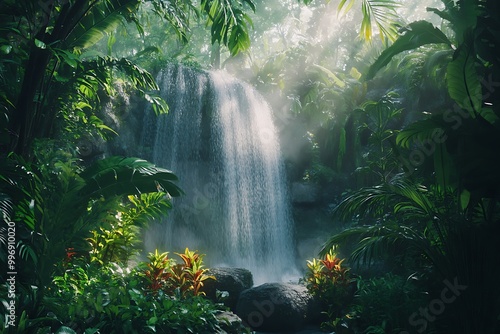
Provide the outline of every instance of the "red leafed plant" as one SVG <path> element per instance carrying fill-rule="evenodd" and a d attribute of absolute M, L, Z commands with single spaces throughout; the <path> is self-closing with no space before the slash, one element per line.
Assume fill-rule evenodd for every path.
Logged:
<path fill-rule="evenodd" d="M 145 289 L 155 295 L 160 291 L 166 290 L 168 287 L 170 278 L 172 277 L 172 272 L 171 268 L 174 263 L 174 261 L 168 257 L 168 252 L 160 253 L 155 249 L 155 253 L 151 253 L 147 256 L 149 261 L 142 264 L 143 269 L 140 274 L 145 280 Z"/>
<path fill-rule="evenodd" d="M 331 316 L 340 317 L 344 308 L 348 305 L 352 293 L 350 285 L 354 280 L 350 274 L 350 269 L 341 264 L 345 261 L 337 257 L 333 250 L 330 250 L 323 259 L 314 259 L 307 262 L 308 271 L 305 276 L 304 281 L 310 293 L 319 300 L 325 312 Z"/>
<path fill-rule="evenodd" d="M 139 275 L 143 277 L 146 291 L 150 292 L 156 295 L 160 290 L 169 295 L 173 295 L 177 293 L 182 297 L 204 295 L 202 288 L 205 280 L 212 277 L 206 274 L 207 269 L 203 267 L 203 255 L 186 248 L 184 253 L 175 253 L 182 259 L 183 263 L 177 264 L 174 259 L 168 258 L 168 252 L 159 254 L 157 249 L 154 254 L 150 253 L 148 257 L 149 262 L 144 262 L 140 265 L 141 269 Z"/>
<path fill-rule="evenodd" d="M 66 254 L 62 262 L 63 267 L 67 267 L 74 259 L 76 257 L 77 253 L 74 248 L 70 247 L 65 249 Z"/>
<path fill-rule="evenodd" d="M 203 263 L 203 259 L 204 255 L 196 253 L 195 251 L 191 251 L 186 247 L 184 254 L 177 253 L 178 256 L 180 256 L 184 263 L 182 265 L 183 269 L 184 289 L 180 289 L 186 294 L 191 293 L 194 295 L 204 295 L 205 293 L 201 290 L 204 284 L 204 281 L 210 278 L 215 278 L 206 274 L 208 269 L 204 268 Z"/>

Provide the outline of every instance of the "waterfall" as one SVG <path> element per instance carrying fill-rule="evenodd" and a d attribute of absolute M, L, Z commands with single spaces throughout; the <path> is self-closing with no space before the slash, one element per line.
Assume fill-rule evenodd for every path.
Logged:
<path fill-rule="evenodd" d="M 157 117 L 151 111 L 145 114 L 142 139 L 143 155 L 158 165 L 172 170 L 180 178 L 178 183 L 185 192 L 185 196 L 173 199 L 173 208 L 163 223 L 152 225 L 146 235 L 145 244 L 148 251 L 154 250 L 182 252 L 185 247 L 204 253 L 207 264 L 211 266 L 230 266 L 247 268 L 253 273 L 256 284 L 273 281 L 282 281 L 296 276 L 293 236 L 293 224 L 290 210 L 283 162 L 280 155 L 279 143 L 270 108 L 261 96 L 249 85 L 233 78 L 227 73 L 220 71 L 209 72 L 191 69 L 181 66 L 170 66 L 159 73 L 157 81 L 170 108 L 169 114 Z"/>

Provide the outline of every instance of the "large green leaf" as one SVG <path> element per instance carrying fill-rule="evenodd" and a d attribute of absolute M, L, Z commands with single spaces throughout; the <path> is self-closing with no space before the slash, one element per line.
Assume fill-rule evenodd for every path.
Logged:
<path fill-rule="evenodd" d="M 482 91 L 480 82 L 475 67 L 475 56 L 471 46 L 468 45 L 468 43 L 464 43 L 455 53 L 454 58 L 448 65 L 447 70 L 447 83 L 450 96 L 461 108 L 467 110 L 472 117 L 475 117 L 481 113 L 482 97 Z"/>
<path fill-rule="evenodd" d="M 322 76 L 324 82 L 333 83 L 337 85 L 338 87 L 343 88 L 346 86 L 345 82 L 342 80 L 334 73 L 328 69 L 322 66 L 317 64 L 313 64 L 312 67 L 315 70 Z"/>
<path fill-rule="evenodd" d="M 456 170 L 452 158 L 446 148 L 446 144 L 438 144 L 435 151 L 434 156 L 434 166 L 436 182 L 439 187 L 440 191 L 446 192 L 450 187 L 454 187 L 452 189 L 456 186 L 455 182 Z"/>
<path fill-rule="evenodd" d="M 420 145 L 430 142 L 442 143 L 444 132 L 443 115 L 437 115 L 432 117 L 414 122 L 409 125 L 397 134 L 396 140 L 396 144 L 404 148 L 409 149 L 413 144 Z"/>
<path fill-rule="evenodd" d="M 444 33 L 427 21 L 416 21 L 408 25 L 405 30 L 405 33 L 396 40 L 391 46 L 384 50 L 375 62 L 370 67 L 365 79 L 369 80 L 373 78 L 377 72 L 389 63 L 393 57 L 405 51 L 412 50 L 424 45 L 429 44 L 443 43 L 451 46 L 451 43 Z"/>
<path fill-rule="evenodd" d="M 158 167 L 151 163 L 145 160 L 137 158 L 127 158 L 114 156 L 98 161 L 81 173 L 81 177 L 85 180 L 85 184 L 79 193 L 92 198 L 103 196 L 128 195 L 160 191 L 164 191 L 168 193 L 172 196 L 180 196 L 182 193 L 181 189 L 173 183 L 177 178 L 171 171 Z"/>
<path fill-rule="evenodd" d="M 66 41 L 70 47 L 78 50 L 85 49 L 95 44 L 107 34 L 115 30 L 125 17 L 129 17 L 131 12 L 139 5 L 140 0 L 107 0 L 96 2 L 90 8 L 67 37 Z"/>

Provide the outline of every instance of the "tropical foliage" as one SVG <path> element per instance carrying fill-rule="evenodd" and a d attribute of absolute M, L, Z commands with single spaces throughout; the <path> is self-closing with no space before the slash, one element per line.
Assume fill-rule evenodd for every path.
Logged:
<path fill-rule="evenodd" d="M 370 334 L 383 333 L 399 333 L 405 330 L 408 323 L 408 317 L 423 305 L 427 305 L 429 302 L 426 294 L 422 292 L 422 288 L 418 283 L 414 277 L 408 279 L 405 277 L 389 273 L 382 276 L 368 279 L 359 279 L 357 283 L 357 291 L 350 311 L 351 317 L 351 326 L 355 326 L 359 332 Z M 430 331 L 432 327 L 430 325 L 428 329 Z"/>
<path fill-rule="evenodd" d="M 148 255 L 148 261 L 139 263 L 135 268 L 129 269 L 122 263 L 90 261 L 80 254 L 73 253 L 60 264 L 62 271 L 53 277 L 53 283 L 46 299 L 46 308 L 56 315 L 51 318 L 35 320 L 44 325 L 44 330 L 53 330 L 64 324 L 69 332 L 99 332 L 120 333 L 124 332 L 145 333 L 161 332 L 166 333 L 193 332 L 208 333 L 220 330 L 219 321 L 215 316 L 223 309 L 202 297 L 203 293 L 200 289 L 208 276 L 204 274 L 206 269 L 202 269 L 202 255 L 186 249 L 185 253 L 179 255 L 184 263 L 178 265 L 164 253 L 156 252 Z M 25 326 L 27 331 L 33 322 L 26 318 L 26 324 L 19 324 L 18 330 Z M 199 275 L 192 276 L 193 271 Z"/>
<path fill-rule="evenodd" d="M 351 301 L 353 293 L 353 284 L 356 280 L 351 276 L 349 268 L 342 265 L 344 260 L 339 259 L 331 249 L 322 259 L 313 259 L 307 262 L 307 271 L 303 280 L 308 290 L 318 301 L 321 306 L 322 312 L 326 315 L 325 320 L 322 325 L 322 329 L 336 329 L 341 327 L 340 323 L 342 319 L 347 313 L 346 307 Z"/>
<path fill-rule="evenodd" d="M 498 69 L 498 55 L 490 51 L 499 42 L 491 33 L 499 30 L 498 21 L 491 21 L 491 12 L 497 8 L 496 3 L 485 1 L 443 1 L 446 9 L 429 8 L 448 23 L 452 31 L 443 31 L 424 21 L 413 22 L 403 29 L 400 37 L 380 55 L 367 72 L 365 79 L 376 79 L 375 75 L 395 57 L 410 50 L 431 44 L 441 44 L 448 48 L 429 48 L 444 69 L 446 88 L 449 98 L 421 119 L 411 123 L 390 140 L 396 151 L 391 152 L 392 159 L 399 162 L 399 169 L 393 169 L 379 182 L 350 193 L 334 211 L 339 219 L 353 222 L 353 227 L 331 238 L 324 247 L 324 254 L 334 245 L 353 244 L 352 259 L 371 264 L 382 258 L 392 264 L 392 268 L 408 275 L 415 271 L 428 279 L 430 294 L 437 294 L 444 288 L 432 282 L 453 281 L 467 287 L 467 293 L 446 308 L 446 313 L 435 321 L 436 330 L 440 332 L 469 333 L 479 330 L 484 333 L 494 333 L 498 328 L 496 317 L 498 310 L 494 305 L 499 295 L 499 290 L 490 288 L 498 274 L 496 269 L 486 274 L 483 269 L 490 266 L 498 268 L 498 261 L 494 255 L 499 251 L 493 237 L 498 231 L 498 176 L 492 171 L 498 169 L 499 162 L 492 148 L 498 141 L 498 92 L 493 87 L 500 73 Z M 476 311 L 483 315 L 481 320 L 474 315 Z M 489 22 L 488 28 L 481 22 Z M 415 324 L 409 321 L 407 327 Z"/>
<path fill-rule="evenodd" d="M 177 294 L 182 297 L 206 295 L 202 290 L 205 280 L 213 277 L 206 274 L 208 269 L 204 268 L 202 261 L 204 255 L 199 254 L 186 248 L 184 253 L 177 255 L 182 259 L 183 263 L 177 265 L 176 260 L 168 257 L 168 252 L 160 253 L 156 250 L 148 255 L 148 262 L 139 263 L 139 276 L 142 277 L 147 290 L 155 295 L 161 292 L 171 295 Z"/>
<path fill-rule="evenodd" d="M 1 7 L 2 27 L 0 39 L 2 47 L 1 73 L 2 89 L 1 93 L 2 127 L 9 136 L 4 138 L 1 144 L 4 149 L 9 149 L 24 156 L 29 154 L 33 139 L 51 137 L 56 133 L 56 119 L 70 119 L 72 123 L 89 123 L 101 130 L 108 130 L 96 116 L 100 99 L 97 91 L 101 89 L 108 94 L 113 94 L 113 81 L 116 71 L 123 73 L 123 78 L 134 87 L 161 112 L 167 111 L 166 104 L 153 93 L 158 87 L 149 73 L 125 58 L 115 58 L 110 55 L 97 54 L 87 51 L 106 35 L 113 33 L 122 22 L 129 21 L 135 24 L 140 34 L 144 36 L 144 29 L 136 14 L 142 0 L 116 0 L 112 1 L 92 1 L 70 2 L 42 1 L 37 6 L 28 1 L 3 1 Z M 213 42 L 218 42 L 229 47 L 232 54 L 236 54 L 249 46 L 248 31 L 251 21 L 243 10 L 243 4 L 249 5 L 250 9 L 255 9 L 252 0 L 242 2 L 203 1 L 200 8 L 207 16 Z M 152 1 L 153 11 L 167 21 L 182 41 L 186 41 L 190 13 L 202 15 L 191 2 L 186 0 L 167 4 L 161 1 Z"/>
<path fill-rule="evenodd" d="M 37 156 L 37 161 L 51 161 L 38 167 L 36 164 L 12 165 L 2 169 L 7 173 L 2 176 L 2 189 L 5 206 L 2 230 L 6 230 L 8 224 L 14 223 L 16 228 L 18 257 L 15 263 L 17 270 L 16 286 L 19 287 L 20 295 L 18 306 L 19 312 L 25 310 L 30 318 L 41 306 L 46 288 L 51 284 L 53 276 L 57 271 L 56 265 L 64 259 L 68 260 L 74 255 L 88 252 L 90 248 L 87 239 L 91 237 L 91 231 L 119 221 L 116 216 L 123 212 L 127 215 L 136 214 L 137 227 L 147 217 L 158 217 L 160 213 L 158 207 L 170 207 L 170 196 L 179 196 L 182 191 L 172 182 L 177 179 L 170 171 L 159 168 L 148 162 L 135 158 L 110 157 L 99 161 L 85 169 L 78 168 L 75 161 L 70 157 L 63 160 L 49 151 L 46 156 Z M 135 198 L 136 207 L 142 207 L 140 212 L 134 212 L 122 206 L 122 195 L 127 194 L 139 194 L 153 192 L 160 194 L 156 206 L 147 206 Z M 97 258 L 111 258 L 118 257 L 125 261 L 135 250 L 126 248 L 119 249 L 108 247 L 113 243 L 107 239 L 107 245 L 94 245 L 94 257 L 96 248 L 101 252 Z M 7 240 L 2 240 L 2 258 L 6 265 L 7 255 Z M 126 243 L 125 236 L 120 235 L 121 242 Z M 120 242 L 114 242 L 115 248 Z"/>
<path fill-rule="evenodd" d="M 118 133 L 98 115 L 104 101 L 122 87 L 149 102 L 157 114 L 169 112 L 166 104 L 159 96 L 153 73 L 171 58 L 210 68 L 224 67 L 254 84 L 272 103 L 282 141 L 291 144 L 283 150 L 292 167 L 291 179 L 320 184 L 322 190 L 332 186 L 342 199 L 334 211 L 334 221 L 341 221 L 349 228 L 326 241 L 321 258 L 309 262 L 305 282 L 313 293 L 323 299 L 325 329 L 371 333 L 418 331 L 412 315 L 452 284 L 461 294 L 422 329 L 439 333 L 498 333 L 500 291 L 496 282 L 500 266 L 498 257 L 499 181 L 499 37 L 498 2 L 491 0 L 436 1 L 427 10 L 436 20 L 418 19 L 408 23 L 399 14 L 406 8 L 421 6 L 421 1 L 404 5 L 392 0 L 288 1 L 231 0 L 173 1 L 142 0 L 52 1 L 5 0 L 0 5 L 0 264 L 5 268 L 15 251 L 17 276 L 16 292 L 17 332 L 216 332 L 218 307 L 202 298 L 203 283 L 207 278 L 201 255 L 186 249 L 177 264 L 165 253 L 150 254 L 148 260 L 132 270 L 127 269 L 141 247 L 141 229 L 171 208 L 171 197 L 182 195 L 173 173 L 139 158 L 87 156 L 80 141 L 85 138 L 109 139 Z M 343 300 L 351 280 L 346 264 L 370 276 L 380 268 L 392 273 L 378 277 L 357 277 L 357 292 L 352 300 Z M 11 246 L 5 236 L 9 227 L 16 226 L 16 244 Z M 8 284 L 1 284 L 2 307 L 7 307 Z M 332 251 L 352 254 L 343 263 Z M 358 30 L 348 28 L 355 21 Z"/>
<path fill-rule="evenodd" d="M 205 333 L 213 333 L 221 329 L 216 315 L 220 312 L 221 308 L 203 297 L 197 296 L 182 297 L 178 294 L 167 294 L 162 290 L 153 292 L 147 284 L 142 280 L 140 267 L 131 271 L 111 263 L 99 267 L 91 265 L 82 267 L 82 263 L 75 259 L 67 268 L 64 276 L 56 276 L 54 280 L 55 286 L 49 297 L 51 309 L 56 316 L 51 319 L 46 319 L 44 329 L 49 330 L 65 324 L 68 332 L 73 333 L 81 332 L 132 333 L 178 333 L 182 332 Z"/>
<path fill-rule="evenodd" d="M 73 300 L 68 298 L 98 291 L 106 278 L 90 267 L 115 263 L 125 268 L 140 247 L 141 230 L 149 220 L 165 215 L 170 206 L 171 197 L 180 196 L 182 192 L 175 183 L 176 175 L 139 158 L 87 156 L 86 148 L 78 144 L 79 139 L 101 136 L 104 140 L 117 133 L 98 116 L 104 97 L 115 95 L 117 82 L 124 83 L 150 103 L 157 114 L 168 112 L 168 106 L 157 94 L 158 86 L 150 73 L 127 57 L 115 57 L 112 52 L 113 36 L 120 26 L 133 22 L 139 35 L 146 35 L 139 13 L 140 8 L 149 6 L 157 16 L 168 23 L 168 31 L 182 43 L 188 42 L 190 19 L 204 19 L 212 28 L 211 37 L 235 54 L 248 47 L 248 34 L 251 22 L 244 11 L 246 5 L 250 11 L 255 9 L 252 1 L 205 1 L 201 7 L 190 1 L 173 2 L 129 0 L 81 1 L 8 1 L 0 3 L 0 178 L 1 240 L 0 260 L 4 269 L 11 264 L 11 272 L 16 271 L 15 298 L 7 291 L 11 285 L 1 283 L 2 308 L 8 308 L 11 302 L 15 302 L 17 315 L 15 326 L 9 325 L 9 332 L 72 332 L 71 327 L 81 329 L 92 309 L 102 312 L 102 299 L 88 309 L 84 306 L 65 314 L 70 318 L 53 319 L 49 315 L 55 310 L 50 298 L 59 299 L 61 310 Z M 140 310 L 145 309 L 146 299 L 140 294 L 134 302 L 123 300 L 126 309 L 130 306 L 131 313 L 121 314 L 122 306 L 116 305 L 99 326 L 111 326 L 122 315 L 126 332 L 134 327 L 127 322 Z M 200 259 L 191 259 L 188 253 L 186 259 L 195 261 L 191 270 L 181 275 L 195 281 L 194 294 L 199 294 L 204 277 Z M 110 290 L 117 295 L 128 295 L 131 288 L 113 275 Z M 104 38 L 108 38 L 107 53 L 92 48 Z M 15 244 L 3 237 L 11 226 L 15 226 Z M 191 306 L 212 312 L 213 306 L 206 306 L 204 301 L 194 301 Z M 54 295 L 52 283 L 60 286 L 64 295 Z M 143 325 L 155 327 L 148 312 Z M 188 330 L 196 331 L 189 326 L 190 321 L 200 322 L 201 316 L 185 321 Z M 74 264 L 72 260 L 88 254 L 81 264 Z M 171 330 L 180 323 L 163 325 Z M 148 53 L 151 48 L 146 47 L 136 53 Z M 182 308 L 186 305 L 172 303 L 172 307 Z M 2 281 L 6 283 L 7 274 L 2 271 Z M 154 313 L 155 304 L 147 310 Z"/>

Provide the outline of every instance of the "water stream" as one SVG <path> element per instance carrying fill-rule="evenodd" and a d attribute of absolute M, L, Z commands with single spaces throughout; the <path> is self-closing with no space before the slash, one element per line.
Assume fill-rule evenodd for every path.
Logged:
<path fill-rule="evenodd" d="M 157 117 L 151 111 L 145 114 L 142 142 L 143 155 L 158 165 L 172 170 L 179 178 L 179 184 L 186 194 L 181 198 L 173 199 L 173 209 L 163 223 L 152 225 L 146 235 L 146 246 L 148 251 L 158 250 L 176 252 L 183 251 L 185 247 L 205 253 L 206 263 L 211 266 L 230 266 L 247 268 L 253 273 L 255 283 L 286 280 L 296 277 L 295 254 L 293 243 L 293 226 L 283 162 L 280 155 L 279 143 L 270 108 L 261 96 L 249 85 L 233 78 L 227 73 L 220 71 L 208 72 L 190 69 L 182 66 L 172 66 L 161 71 L 157 79 L 164 97 L 170 107 L 169 114 Z"/>

